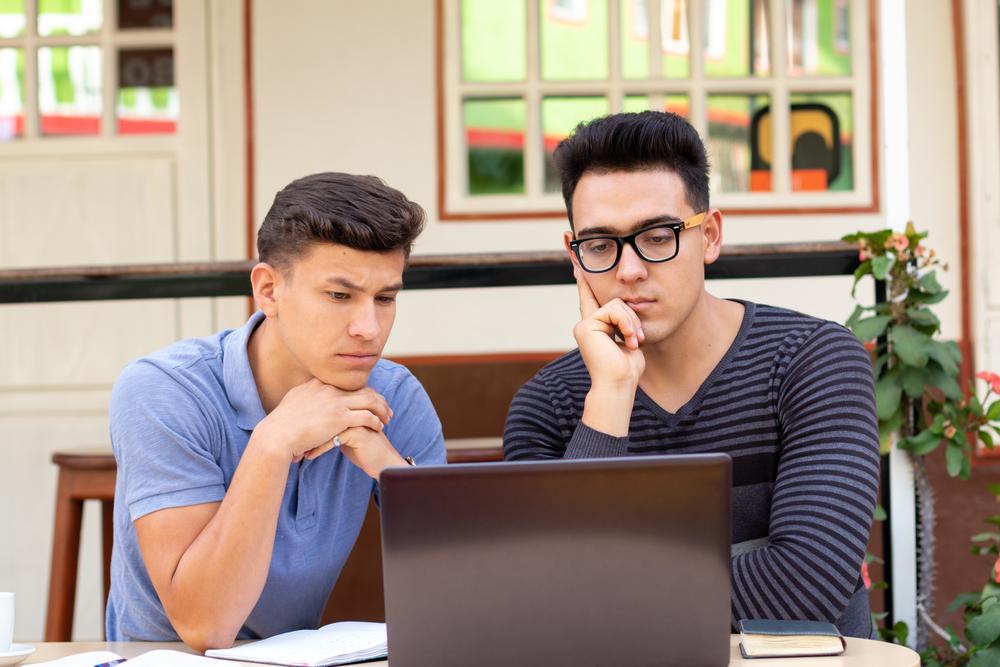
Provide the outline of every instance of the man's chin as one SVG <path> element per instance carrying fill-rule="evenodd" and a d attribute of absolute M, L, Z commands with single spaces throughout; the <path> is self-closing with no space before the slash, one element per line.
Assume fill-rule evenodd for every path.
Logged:
<path fill-rule="evenodd" d="M 337 388 L 343 391 L 357 391 L 367 386 L 369 376 L 371 372 L 370 368 L 364 369 L 357 369 L 330 371 L 325 373 L 321 376 L 317 374 L 317 378 L 324 383 Z"/>

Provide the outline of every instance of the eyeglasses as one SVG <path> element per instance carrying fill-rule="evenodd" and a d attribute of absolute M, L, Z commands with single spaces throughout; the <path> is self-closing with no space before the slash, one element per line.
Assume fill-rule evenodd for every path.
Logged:
<path fill-rule="evenodd" d="M 707 212 L 702 212 L 683 220 L 654 225 L 625 236 L 598 236 L 570 241 L 569 245 L 585 271 L 592 273 L 601 273 L 613 269 L 620 260 L 624 244 L 628 243 L 645 262 L 660 263 L 671 260 L 678 254 L 679 248 L 680 231 L 701 225 Z"/>

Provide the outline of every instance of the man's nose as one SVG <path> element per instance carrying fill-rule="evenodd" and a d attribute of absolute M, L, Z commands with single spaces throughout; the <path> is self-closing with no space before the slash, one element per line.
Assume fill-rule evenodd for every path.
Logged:
<path fill-rule="evenodd" d="M 374 303 L 363 303 L 357 307 L 353 313 L 348 328 L 348 332 L 350 336 L 360 338 L 364 340 L 372 340 L 377 337 L 380 329 L 377 317 L 376 316 Z"/>
<path fill-rule="evenodd" d="M 630 282 L 643 279 L 647 276 L 647 271 L 646 262 L 642 259 L 631 245 L 626 243 L 622 249 L 622 254 L 617 267 L 616 277 L 623 282 Z"/>

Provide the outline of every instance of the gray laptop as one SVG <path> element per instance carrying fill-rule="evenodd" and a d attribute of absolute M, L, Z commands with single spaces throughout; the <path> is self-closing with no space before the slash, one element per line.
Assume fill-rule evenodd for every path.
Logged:
<path fill-rule="evenodd" d="M 387 469 L 381 475 L 381 524 L 389 656 L 391 667 L 526 665 L 565 666 L 726 666 L 730 658 L 730 457 L 720 454 L 562 461 L 494 463 Z"/>

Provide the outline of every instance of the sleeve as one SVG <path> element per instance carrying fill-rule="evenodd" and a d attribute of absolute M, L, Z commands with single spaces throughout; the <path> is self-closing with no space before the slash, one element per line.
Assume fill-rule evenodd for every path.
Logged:
<path fill-rule="evenodd" d="M 212 452 L 212 443 L 220 441 L 219 431 L 202 401 L 163 370 L 147 362 L 138 361 L 123 370 L 113 389 L 109 409 L 111 442 L 118 468 L 117 500 L 125 502 L 132 522 L 156 510 L 220 501 L 226 493 L 224 475 Z"/>
<path fill-rule="evenodd" d="M 732 557 L 733 602 L 733 624 L 742 618 L 806 619 L 836 622 L 843 614 L 858 585 L 860 570 L 869 536 L 879 480 L 879 446 L 871 361 L 861 345 L 849 331 L 832 323 L 818 328 L 801 344 L 774 388 L 778 419 L 782 442 L 773 494 L 767 547 Z"/>
<path fill-rule="evenodd" d="M 393 412 L 393 417 L 385 430 L 387 438 L 400 455 L 404 457 L 412 457 L 417 465 L 429 465 L 444 464 L 447 460 L 441 423 L 432 402 L 419 381 L 407 369 L 401 369 L 402 376 L 393 393 L 387 400 Z"/>
<path fill-rule="evenodd" d="M 576 414 L 571 437 L 567 438 L 569 423 L 561 415 L 553 394 L 543 374 L 537 374 L 522 386 L 514 397 L 507 416 L 503 438 L 504 460 L 527 460 L 587 458 L 622 456 L 627 453 L 629 438 L 625 437 L 614 437 L 586 426 Z"/>

